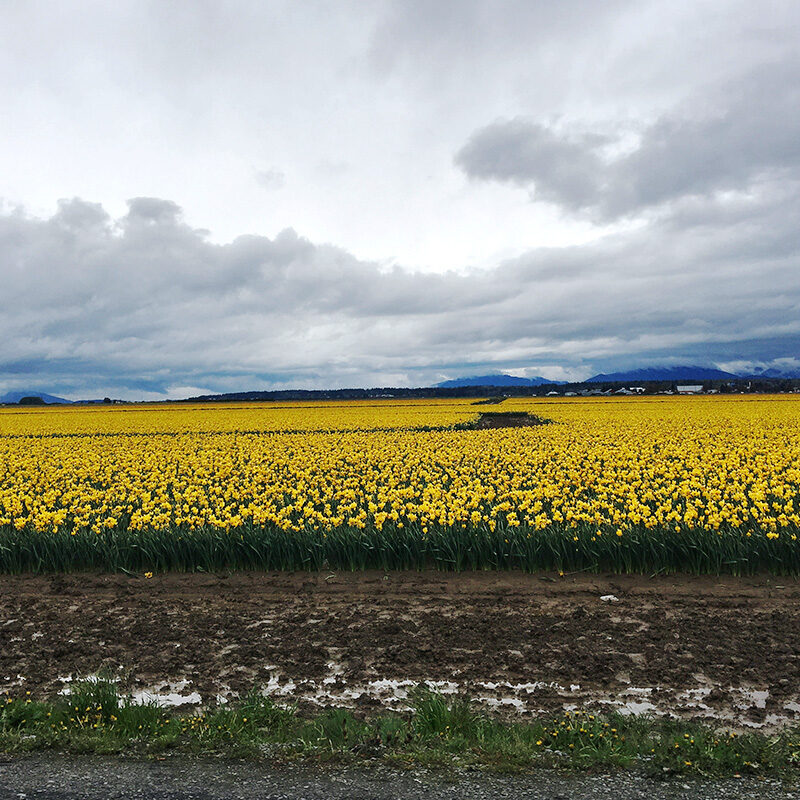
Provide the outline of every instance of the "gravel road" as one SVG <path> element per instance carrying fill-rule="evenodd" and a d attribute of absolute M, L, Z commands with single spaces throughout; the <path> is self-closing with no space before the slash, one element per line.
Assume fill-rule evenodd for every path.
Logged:
<path fill-rule="evenodd" d="M 800 800 L 800 788 L 775 781 L 736 779 L 708 782 L 679 780 L 656 781 L 630 773 L 607 776 L 563 776 L 544 770 L 530 776 L 502 776 L 466 773 L 450 778 L 419 771 L 396 773 L 379 766 L 365 770 L 343 769 L 318 769 L 302 765 L 276 769 L 259 764 L 172 758 L 162 761 L 144 761 L 38 753 L 24 756 L 0 756 L 0 800 L 184 800 L 386 800 L 508 800 L 709 800 L 762 798 L 766 800 Z"/>

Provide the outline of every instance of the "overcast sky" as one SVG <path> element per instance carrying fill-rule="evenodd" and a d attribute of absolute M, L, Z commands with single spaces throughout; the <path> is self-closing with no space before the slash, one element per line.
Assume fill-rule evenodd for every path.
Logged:
<path fill-rule="evenodd" d="M 693 362 L 743 371 L 753 366 L 800 367 L 800 4 L 795 0 L 366 0 L 362 2 L 165 0 L 97 2 L 0 0 L 0 390 L 37 389 L 73 398 L 108 395 L 137 399 L 265 388 L 422 385 L 462 375 L 496 372 L 580 379 L 602 370 Z"/>

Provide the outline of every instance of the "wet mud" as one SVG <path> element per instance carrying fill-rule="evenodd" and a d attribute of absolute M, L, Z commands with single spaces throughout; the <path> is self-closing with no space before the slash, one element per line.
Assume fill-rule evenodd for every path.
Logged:
<path fill-rule="evenodd" d="M 70 678 L 103 672 L 115 675 L 123 689 L 141 698 L 186 705 L 230 698 L 255 686 L 302 708 L 344 704 L 364 713 L 406 706 L 409 689 L 425 681 L 445 692 L 467 694 L 495 713 L 523 716 L 577 707 L 707 718 L 735 727 L 774 728 L 800 720 L 800 581 L 766 576 L 751 578 L 666 576 L 528 575 L 517 573 L 322 573 L 252 573 L 137 576 L 115 575 L 0 576 L 0 691 L 51 694 L 69 690 Z"/>

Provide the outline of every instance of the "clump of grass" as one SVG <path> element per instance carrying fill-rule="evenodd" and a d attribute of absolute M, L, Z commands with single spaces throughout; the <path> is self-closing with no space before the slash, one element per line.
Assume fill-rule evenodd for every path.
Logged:
<path fill-rule="evenodd" d="M 457 738 L 479 741 L 483 739 L 484 729 L 489 720 L 484 716 L 474 711 L 468 699 L 464 698 L 449 698 L 425 686 L 418 686 L 410 695 L 414 714 L 413 719 L 414 729 L 418 736 L 422 738 L 436 736 L 449 739 Z"/>
<path fill-rule="evenodd" d="M 542 766 L 581 770 L 640 768 L 657 775 L 692 774 L 714 776 L 750 773 L 759 775 L 796 774 L 800 766 L 800 728 L 769 735 L 756 732 L 739 735 L 703 724 L 615 714 L 599 715 L 578 711 L 538 719 L 513 722 L 497 719 L 475 709 L 467 697 L 448 697 L 422 686 L 412 692 L 408 712 L 382 714 L 365 720 L 342 708 L 327 709 L 310 718 L 300 716 L 295 708 L 282 708 L 256 690 L 232 703 L 182 713 L 153 704 L 138 704 L 120 693 L 112 680 L 76 681 L 69 695 L 51 700 L 33 699 L 29 693 L 0 698 L 0 750 L 9 751 L 54 747 L 75 752 L 112 753 L 169 751 L 257 758 L 269 751 L 274 757 L 350 761 L 369 756 L 393 765 L 468 766 L 507 771 L 528 770 Z"/>
<path fill-rule="evenodd" d="M 357 719 L 349 710 L 340 708 L 332 708 L 324 712 L 319 716 L 307 723 L 300 731 L 300 737 L 304 744 L 312 751 L 316 748 L 321 748 L 323 752 L 342 752 L 356 748 L 370 739 L 371 729 L 369 725 Z"/>
<path fill-rule="evenodd" d="M 745 773 L 758 774 L 779 772 L 785 768 L 800 768 L 800 729 L 780 735 L 767 735 L 755 732 L 741 734 L 731 731 L 721 731 L 705 726 L 696 726 L 666 721 L 659 726 L 658 737 L 653 746 L 652 761 L 655 766 L 668 773 L 699 772 L 705 774 L 726 774 Z"/>

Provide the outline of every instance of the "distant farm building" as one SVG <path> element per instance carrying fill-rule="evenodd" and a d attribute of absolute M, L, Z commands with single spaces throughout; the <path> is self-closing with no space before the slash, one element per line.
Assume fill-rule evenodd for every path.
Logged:
<path fill-rule="evenodd" d="M 703 385 L 679 385 L 676 387 L 679 394 L 697 394 L 703 392 Z"/>

